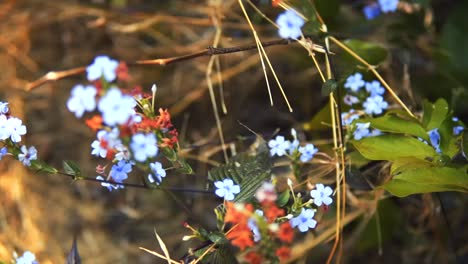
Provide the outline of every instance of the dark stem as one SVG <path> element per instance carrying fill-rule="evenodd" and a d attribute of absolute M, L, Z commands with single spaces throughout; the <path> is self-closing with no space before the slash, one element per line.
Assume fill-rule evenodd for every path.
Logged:
<path fill-rule="evenodd" d="M 455 242 L 453 238 L 454 237 L 453 234 L 454 234 L 450 223 L 448 219 L 447 211 L 446 210 L 443 202 L 439 193 L 436 193 L 437 198 L 440 205 L 443 218 L 446 225 L 447 230 L 448 234 L 448 242 L 455 259 L 455 263 L 462 263 L 460 262 L 459 262 L 455 245 Z"/>

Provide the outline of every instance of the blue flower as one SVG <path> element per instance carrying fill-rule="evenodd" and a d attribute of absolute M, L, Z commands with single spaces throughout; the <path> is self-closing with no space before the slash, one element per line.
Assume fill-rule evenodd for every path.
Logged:
<path fill-rule="evenodd" d="M 159 162 L 153 162 L 155 163 L 150 163 L 150 166 L 152 173 L 148 175 L 148 180 L 152 183 L 157 182 L 155 183 L 159 185 L 162 182 L 162 178 L 166 176 L 166 172 L 161 163 Z"/>
<path fill-rule="evenodd" d="M 99 101 L 98 108 L 102 115 L 104 123 L 110 126 L 119 125 L 125 124 L 135 113 L 134 107 L 136 106 L 136 102 L 133 97 L 121 93 L 119 89 L 114 87 L 109 90 Z"/>
<path fill-rule="evenodd" d="M 363 77 L 361 73 L 355 73 L 355 74 L 348 77 L 344 85 L 345 88 L 349 88 L 354 92 L 360 91 L 358 90 L 365 85 L 365 81 L 362 79 Z"/>
<path fill-rule="evenodd" d="M 280 37 L 287 39 L 289 38 L 296 39 L 297 39 L 302 35 L 301 28 L 305 23 L 303 19 L 293 10 L 286 10 L 286 11 L 279 15 L 276 21 L 276 23 L 279 27 L 279 33 Z"/>
<path fill-rule="evenodd" d="M 318 149 L 312 144 L 308 144 L 304 147 L 300 147 L 299 150 L 300 154 L 301 152 L 300 160 L 303 162 L 307 162 L 311 160 L 313 158 L 314 154 L 318 152 Z"/>
<path fill-rule="evenodd" d="M 263 211 L 257 209 L 256 211 L 255 209 L 254 215 L 248 219 L 247 225 L 251 230 L 253 234 L 254 243 L 255 242 L 257 242 L 261 240 L 261 234 L 257 224 L 258 218 L 259 217 L 263 217 Z"/>
<path fill-rule="evenodd" d="M 383 97 L 379 95 L 375 95 L 375 96 L 368 97 L 364 103 L 363 104 L 364 109 L 365 107 L 365 112 L 368 114 L 374 114 L 379 115 L 377 114 L 382 114 L 383 110 L 387 108 L 389 104 L 385 101 L 384 101 Z"/>
<path fill-rule="evenodd" d="M 132 164 L 129 162 L 122 160 L 115 164 L 113 165 L 110 172 L 110 176 L 112 177 L 114 181 L 120 183 L 126 179 L 128 178 L 128 172 L 129 174 L 132 170 Z"/>
<path fill-rule="evenodd" d="M 370 132 L 369 129 L 370 123 L 356 123 L 356 128 L 353 134 L 355 140 L 359 140 L 365 137 L 369 136 Z"/>
<path fill-rule="evenodd" d="M 396 11 L 398 6 L 399 0 L 378 0 L 380 7 L 383 13 L 393 12 Z"/>
<path fill-rule="evenodd" d="M 333 201 L 331 197 L 330 197 L 333 192 L 333 191 L 329 186 L 325 186 L 322 184 L 316 184 L 316 189 L 310 191 L 310 195 L 313 199 L 314 204 L 318 206 L 321 206 L 322 204 L 326 205 L 330 205 Z"/>
<path fill-rule="evenodd" d="M 365 85 L 366 91 L 369 92 L 371 97 L 378 95 L 383 95 L 385 92 L 385 88 L 381 86 L 380 82 L 379 82 L 375 80 L 371 82 L 367 82 Z"/>
<path fill-rule="evenodd" d="M 230 179 L 225 179 L 222 181 L 218 181 L 214 182 L 215 187 L 217 188 L 215 192 L 215 194 L 219 197 L 224 197 L 225 200 L 230 201 L 234 199 L 236 193 L 237 195 L 240 191 L 240 187 L 239 185 L 235 185 L 233 181 Z"/>
<path fill-rule="evenodd" d="M 270 148 L 270 152 L 271 156 L 278 155 L 278 156 L 282 156 L 286 154 L 286 152 L 290 147 L 291 143 L 288 141 L 282 136 L 277 136 L 274 140 L 270 140 L 268 143 L 268 145 Z"/>
<path fill-rule="evenodd" d="M 462 126 L 456 126 L 454 127 L 453 128 L 453 135 L 458 136 L 464 129 L 464 127 Z"/>
<path fill-rule="evenodd" d="M 96 107 L 96 102 L 95 97 L 97 93 L 96 88 L 92 86 L 75 85 L 72 89 L 71 96 L 67 102 L 67 107 L 69 111 L 75 113 L 76 118 L 81 118 L 85 111 L 92 112 Z"/>
<path fill-rule="evenodd" d="M 107 82 L 111 82 L 115 80 L 116 76 L 116 70 L 118 66 L 119 63 L 115 60 L 113 60 L 106 56 L 97 56 L 94 60 L 94 62 L 86 68 L 87 75 L 87 79 L 90 81 L 94 81 L 100 79 L 102 75 Z"/>
<path fill-rule="evenodd" d="M 133 153 L 133 155 L 137 161 L 142 162 L 146 161 L 147 158 L 155 157 L 158 153 L 157 139 L 153 133 L 144 134 L 140 133 L 139 133 L 132 136 L 132 140 L 130 146 L 131 149 Z"/>
<path fill-rule="evenodd" d="M 354 120 L 359 119 L 359 115 L 354 109 L 350 109 L 349 112 L 344 112 L 341 114 L 342 122 L 343 125 L 350 125 Z"/>
<path fill-rule="evenodd" d="M 21 152 L 22 153 L 18 154 L 18 160 L 24 164 L 26 166 L 31 166 L 31 161 L 33 160 L 37 160 L 37 151 L 35 147 L 33 146 L 32 146 L 28 149 L 24 144 L 21 148 Z"/>
<path fill-rule="evenodd" d="M 359 99 L 355 96 L 349 95 L 351 94 L 346 94 L 343 99 L 344 103 L 347 105 L 351 106 L 351 105 L 359 103 Z"/>
<path fill-rule="evenodd" d="M 8 103 L 6 102 L 1 102 L 0 100 L 0 114 L 7 114 L 9 111 Z"/>
<path fill-rule="evenodd" d="M 16 260 L 15 264 L 39 264 L 39 263 L 36 259 L 35 255 L 31 252 L 29 251 L 25 251 L 22 256 L 16 259 Z"/>
<path fill-rule="evenodd" d="M 431 145 L 437 150 L 435 151 L 439 153 L 441 152 L 440 145 L 440 138 L 441 140 L 440 134 L 438 128 L 437 128 L 430 130 L 428 133 L 430 140 Z"/>
<path fill-rule="evenodd" d="M 317 223 L 317 221 L 313 219 L 315 212 L 311 209 L 306 209 L 302 208 L 302 210 L 300 214 L 290 220 L 290 223 L 293 228 L 296 227 L 302 232 L 305 232 L 309 230 L 307 229 L 312 229 L 316 227 Z"/>
<path fill-rule="evenodd" d="M 290 145 L 288 149 L 288 152 L 291 156 L 299 147 L 300 142 L 296 139 L 294 139 Z"/>
<path fill-rule="evenodd" d="M 0 150 L 0 160 L 5 156 L 8 154 L 8 150 L 7 147 L 2 147 Z"/>
<path fill-rule="evenodd" d="M 124 185 L 118 184 L 113 184 L 106 182 L 101 182 L 101 186 L 105 187 L 106 188 L 110 191 L 116 190 L 119 189 L 124 189 Z M 101 176 L 97 176 L 96 179 L 100 181 L 104 181 L 105 179 Z"/>
<path fill-rule="evenodd" d="M 380 16 L 381 12 L 379 5 L 377 3 L 373 3 L 369 5 L 368 5 L 363 8 L 363 12 L 366 18 L 366 19 L 371 20 L 379 16 Z"/>

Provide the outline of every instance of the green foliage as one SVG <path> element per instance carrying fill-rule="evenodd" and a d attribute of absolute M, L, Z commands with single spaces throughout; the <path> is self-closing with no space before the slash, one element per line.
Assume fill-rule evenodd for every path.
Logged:
<path fill-rule="evenodd" d="M 268 149 L 265 142 L 262 142 L 255 153 L 242 153 L 232 158 L 227 164 L 211 169 L 208 174 L 208 179 L 212 181 L 221 181 L 227 178 L 232 179 L 235 183 L 240 184 L 240 193 L 236 195 L 234 202 L 242 202 L 250 200 L 264 181 L 270 177 L 271 163 Z"/>
<path fill-rule="evenodd" d="M 422 121 L 423 125 L 427 130 L 431 130 L 435 128 L 439 128 L 442 123 L 446 118 L 448 113 L 449 113 L 449 110 L 447 102 L 443 99 L 439 99 L 433 104 L 426 100 L 423 103 L 423 107 L 424 113 Z"/>
<path fill-rule="evenodd" d="M 352 141 L 352 143 L 357 150 L 366 158 L 372 160 L 383 160 L 394 161 L 401 158 L 414 157 L 423 160 L 428 158 L 430 159 L 437 155 L 435 151 L 431 146 L 429 146 L 415 138 L 401 135 L 383 135 L 381 136 L 365 138 L 358 141 Z"/>
<path fill-rule="evenodd" d="M 350 39 L 343 42 L 352 50 L 362 58 L 372 65 L 377 65 L 381 63 L 386 59 L 388 55 L 388 51 L 384 48 L 374 43 L 359 40 L 355 39 Z M 356 63 L 356 59 L 350 55 L 346 54 L 347 55 L 343 55 L 343 59 L 347 60 L 354 64 Z"/>
<path fill-rule="evenodd" d="M 32 162 L 31 160 L 31 169 L 35 170 L 39 173 L 55 174 L 59 171 L 57 169 L 49 165 L 42 161 L 37 160 L 33 160 Z"/>
<path fill-rule="evenodd" d="M 298 11 L 302 13 L 307 19 L 308 20 L 302 28 L 302 30 L 305 35 L 310 34 L 316 34 L 318 33 L 320 28 L 320 24 L 317 18 L 316 14 L 316 10 L 314 6 L 311 1 L 307 0 L 294 0 L 296 1 L 292 1 L 292 4 L 297 7 Z"/>
<path fill-rule="evenodd" d="M 338 83 L 334 79 L 330 79 L 323 83 L 321 92 L 322 94 L 322 96 L 329 96 L 329 94 L 335 91 L 338 87 Z"/>
<path fill-rule="evenodd" d="M 81 171 L 78 164 L 76 162 L 72 161 L 63 161 L 63 168 L 66 173 L 70 175 L 74 176 L 75 179 L 79 179 L 82 176 Z"/>
<path fill-rule="evenodd" d="M 372 127 L 380 130 L 384 132 L 413 135 L 414 136 L 422 138 L 427 141 L 430 140 L 426 131 L 417 120 L 413 119 L 406 119 L 391 113 L 377 118 L 367 118 L 359 119 L 359 122 L 364 122 L 362 123 L 370 122 Z"/>
<path fill-rule="evenodd" d="M 279 207 L 283 207 L 288 203 L 290 196 L 290 192 L 291 191 L 287 190 L 283 192 L 278 196 L 278 198 L 276 202 Z"/>
<path fill-rule="evenodd" d="M 385 184 L 383 188 L 395 195 L 401 197 L 413 194 L 422 193 L 448 191 L 468 192 L 468 176 L 467 171 L 468 167 L 465 166 L 460 168 L 440 167 L 407 168 L 403 171 L 393 177 L 392 181 Z M 422 164 L 418 164 L 419 167 Z"/>

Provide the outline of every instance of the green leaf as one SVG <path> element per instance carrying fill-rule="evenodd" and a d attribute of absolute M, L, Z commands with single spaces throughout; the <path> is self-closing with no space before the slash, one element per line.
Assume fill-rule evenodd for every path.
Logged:
<path fill-rule="evenodd" d="M 468 192 L 468 180 L 467 167 L 458 168 L 440 167 L 427 167 L 425 168 L 418 168 L 405 170 L 393 177 L 393 179 L 382 186 L 386 190 L 397 196 L 402 197 L 413 194 L 435 192 L 449 191 Z"/>
<path fill-rule="evenodd" d="M 377 65 L 383 62 L 386 58 L 388 53 L 386 49 L 374 43 L 353 39 L 344 41 L 344 44 L 352 50 L 371 65 Z M 351 61 L 356 62 L 355 58 L 348 54 L 345 54 L 344 58 Z"/>
<path fill-rule="evenodd" d="M 392 163 L 390 173 L 393 175 L 397 174 L 403 171 L 410 169 L 425 168 L 433 166 L 431 162 L 411 157 L 405 157 L 407 158 L 398 159 L 396 160 Z"/>
<path fill-rule="evenodd" d="M 79 178 L 82 176 L 81 171 L 78 165 L 78 164 L 73 161 L 63 161 L 63 167 L 65 171 L 67 174 L 75 176 L 75 178 Z"/>
<path fill-rule="evenodd" d="M 308 21 L 305 24 L 302 28 L 302 32 L 307 35 L 308 34 L 314 34 L 318 33 L 320 28 L 320 24 L 317 19 L 316 12 L 316 10 L 313 4 L 308 0 L 297 0 L 292 3 L 292 4 L 297 7 L 297 10 L 306 17 Z"/>
<path fill-rule="evenodd" d="M 340 9 L 340 0 L 315 0 L 314 2 L 317 10 L 324 20 L 326 21 L 334 19 L 337 15 Z"/>
<path fill-rule="evenodd" d="M 185 160 L 179 159 L 179 163 L 180 167 L 175 170 L 179 173 L 184 174 L 193 174 L 193 169 L 191 167 Z"/>
<path fill-rule="evenodd" d="M 178 157 L 178 156 L 175 150 L 169 147 L 163 147 L 165 148 L 160 148 L 162 149 L 162 153 L 169 161 L 173 162 L 177 161 Z"/>
<path fill-rule="evenodd" d="M 457 154 L 460 150 L 458 140 L 459 142 L 458 136 L 453 135 L 453 124 L 452 117 L 451 115 L 447 115 L 446 119 L 443 121 L 439 128 L 440 140 L 440 148 L 442 152 L 443 153 L 451 158 Z"/>
<path fill-rule="evenodd" d="M 331 124 L 331 121 L 330 116 L 331 116 L 329 103 L 327 103 L 312 119 L 303 125 L 304 130 L 310 131 L 321 130 L 329 130 L 330 127 L 323 124 Z"/>
<path fill-rule="evenodd" d="M 220 245 L 224 244 L 228 244 L 229 242 L 225 236 L 224 233 L 213 231 L 215 232 L 210 232 L 207 234 L 207 238 L 214 243 Z"/>
<path fill-rule="evenodd" d="M 423 121 L 423 125 L 428 131 L 435 128 L 439 128 L 442 123 L 446 118 L 449 111 L 448 105 L 446 101 L 444 99 L 440 98 L 433 104 L 426 100 L 423 103 L 423 108 L 424 112 L 423 117 L 422 123 Z"/>
<path fill-rule="evenodd" d="M 433 158 L 436 154 L 435 150 L 429 146 L 415 138 L 399 135 L 383 135 L 381 136 L 364 138 L 358 141 L 351 141 L 355 148 L 366 158 L 372 160 L 386 160 L 393 161 L 401 158 L 412 157 L 419 159 Z"/>
<path fill-rule="evenodd" d="M 276 203 L 279 207 L 283 207 L 288 203 L 290 196 L 290 192 L 291 191 L 287 190 L 283 192 L 279 195 L 279 196 L 276 202 Z"/>
<path fill-rule="evenodd" d="M 256 191 L 264 181 L 270 177 L 271 163 L 268 149 L 263 139 L 256 153 L 242 153 L 234 157 L 226 164 L 216 168 L 211 169 L 208 173 L 208 179 L 212 181 L 221 181 L 227 178 L 231 179 L 238 184 L 240 184 L 241 191 L 236 197 L 234 201 L 236 202 L 240 202 L 248 200 L 253 197 Z"/>
<path fill-rule="evenodd" d="M 33 160 L 32 162 L 31 160 L 31 169 L 35 170 L 40 173 L 56 174 L 58 171 L 57 169 L 49 165 L 42 161 L 37 160 Z"/>
<path fill-rule="evenodd" d="M 462 132 L 462 141 L 461 145 L 462 149 L 462 152 L 466 160 L 468 157 L 468 135 L 467 131 L 463 131 L 465 132 Z"/>
<path fill-rule="evenodd" d="M 365 123 L 370 122 L 372 127 L 380 130 L 384 132 L 408 134 L 422 138 L 427 141 L 430 139 L 426 131 L 418 122 L 411 120 L 404 119 L 395 115 L 388 114 L 382 117 L 374 118 L 369 118 L 359 119 L 359 122 Z"/>
<path fill-rule="evenodd" d="M 323 97 L 324 96 L 329 96 L 329 94 L 335 91 L 338 87 L 338 83 L 334 79 L 330 79 L 323 83 L 321 91 Z"/>

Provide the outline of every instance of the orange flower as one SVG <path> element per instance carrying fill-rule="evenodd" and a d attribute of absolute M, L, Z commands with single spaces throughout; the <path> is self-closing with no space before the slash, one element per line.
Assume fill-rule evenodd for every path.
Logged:
<path fill-rule="evenodd" d="M 129 80 L 129 76 L 128 67 L 126 63 L 122 61 L 121 61 L 118 66 L 116 70 L 117 79 L 121 81 L 127 81 Z"/>
<path fill-rule="evenodd" d="M 265 211 L 265 216 L 268 222 L 270 223 L 274 222 L 277 218 L 284 215 L 284 210 L 279 208 L 273 203 L 264 203 L 262 204 L 263 208 L 264 213 Z"/>
<path fill-rule="evenodd" d="M 95 132 L 102 127 L 102 117 L 100 115 L 96 115 L 91 118 L 86 120 L 85 122 L 87 126 L 93 130 Z"/>
<path fill-rule="evenodd" d="M 250 251 L 244 258 L 251 264 L 261 264 L 263 260 L 262 256 L 256 253 L 257 252 Z"/>
<path fill-rule="evenodd" d="M 227 239 L 231 240 L 231 244 L 238 247 L 242 250 L 243 250 L 248 247 L 254 246 L 254 242 L 252 238 L 252 233 L 248 226 L 245 224 L 240 224 L 238 225 L 233 227 L 233 228 L 226 236 Z"/>
<path fill-rule="evenodd" d="M 285 222 L 280 225 L 280 228 L 277 234 L 278 237 L 281 241 L 291 243 L 294 237 L 294 231 L 289 222 Z"/>
<path fill-rule="evenodd" d="M 282 0 L 272 0 L 272 6 L 274 7 L 278 7 Z"/>
<path fill-rule="evenodd" d="M 283 261 L 289 258 L 291 253 L 289 248 L 284 246 L 279 248 L 278 248 L 275 253 L 281 261 Z"/>

